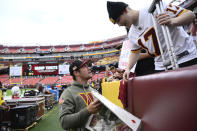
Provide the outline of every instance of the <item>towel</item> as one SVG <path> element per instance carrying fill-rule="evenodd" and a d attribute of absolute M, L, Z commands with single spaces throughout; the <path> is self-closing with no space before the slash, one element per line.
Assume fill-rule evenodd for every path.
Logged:
<path fill-rule="evenodd" d="M 127 103 L 127 82 L 123 82 L 123 80 L 120 81 L 119 93 L 118 100 L 119 98 L 122 103 L 124 108 L 126 108 L 128 106 Z M 129 75 L 129 78 L 135 77 L 135 73 L 131 72 Z"/>

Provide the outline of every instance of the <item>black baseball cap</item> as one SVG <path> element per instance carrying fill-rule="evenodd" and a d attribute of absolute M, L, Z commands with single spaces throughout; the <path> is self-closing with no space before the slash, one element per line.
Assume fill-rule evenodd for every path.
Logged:
<path fill-rule="evenodd" d="M 77 71 L 85 65 L 88 64 L 88 66 L 91 62 L 91 60 L 89 59 L 87 59 L 83 61 L 81 60 L 76 60 L 71 63 L 69 69 L 70 75 L 72 75 L 73 77 L 74 71 Z"/>
<path fill-rule="evenodd" d="M 115 2 L 107 1 L 107 8 L 109 16 L 110 21 L 115 24 L 120 15 L 125 11 L 126 7 L 128 7 L 128 4 L 127 4 L 123 2 Z"/>

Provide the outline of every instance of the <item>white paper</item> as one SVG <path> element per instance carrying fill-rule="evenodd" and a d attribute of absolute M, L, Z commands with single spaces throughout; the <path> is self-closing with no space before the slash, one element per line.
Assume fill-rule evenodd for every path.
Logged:
<path fill-rule="evenodd" d="M 141 121 L 140 119 L 130 113 L 118 106 L 108 100 L 103 96 L 98 93 L 99 92 L 92 91 L 92 94 L 102 103 L 110 110 L 122 121 L 126 124 L 134 131 L 138 131 L 140 129 Z"/>

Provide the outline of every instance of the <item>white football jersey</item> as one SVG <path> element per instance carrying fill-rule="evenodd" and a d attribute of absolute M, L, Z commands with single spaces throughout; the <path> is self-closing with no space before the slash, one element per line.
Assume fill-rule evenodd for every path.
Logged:
<path fill-rule="evenodd" d="M 155 29 L 153 25 L 153 21 L 150 13 L 148 13 L 148 8 L 143 8 L 145 9 L 140 10 L 138 24 L 136 25 L 132 25 L 129 31 L 129 35 L 128 36 L 131 43 L 131 51 L 134 52 L 139 51 L 143 49 L 147 50 L 150 55 L 154 57 L 155 57 L 155 70 L 164 70 L 165 68 L 163 65 L 163 60 L 162 62 L 161 54 L 159 48 L 158 41 L 156 36 Z M 169 29 L 173 44 L 175 53 L 177 55 L 185 51 L 189 51 L 189 54 L 182 57 L 178 60 L 178 64 L 197 58 L 197 50 L 192 40 L 189 36 L 184 30 L 182 26 L 178 26 L 174 27 L 169 27 Z M 168 5 L 164 4 L 164 8 L 167 13 L 172 17 L 176 17 L 182 14 L 187 11 L 187 10 L 181 7 L 172 5 Z M 156 25 L 158 30 L 158 35 L 164 54 L 164 56 L 165 60 L 169 60 L 168 52 L 167 48 L 162 31 L 161 27 L 156 21 Z M 158 15 L 155 9 L 154 16 Z M 171 69 L 172 66 L 167 67 Z"/>

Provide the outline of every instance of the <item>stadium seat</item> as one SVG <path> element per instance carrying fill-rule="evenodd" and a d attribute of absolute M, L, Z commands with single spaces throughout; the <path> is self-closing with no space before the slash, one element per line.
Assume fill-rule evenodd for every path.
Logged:
<path fill-rule="evenodd" d="M 42 80 L 39 82 L 46 85 L 53 84 L 54 84 L 58 81 L 59 77 L 57 76 L 53 76 L 55 77 L 46 77 Z"/>
<path fill-rule="evenodd" d="M 23 85 L 37 85 L 35 84 L 39 83 L 39 81 L 43 78 L 27 78 L 23 81 Z"/>

